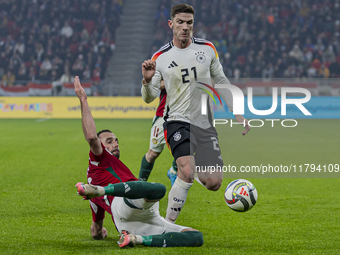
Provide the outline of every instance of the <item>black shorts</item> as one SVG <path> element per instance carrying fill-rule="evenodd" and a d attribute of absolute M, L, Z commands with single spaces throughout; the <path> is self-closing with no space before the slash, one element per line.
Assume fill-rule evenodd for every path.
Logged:
<path fill-rule="evenodd" d="M 196 166 L 216 166 L 216 164 L 223 167 L 223 161 L 218 143 L 218 137 L 216 129 L 212 126 L 207 129 L 203 129 L 185 122 L 177 121 L 171 121 L 163 123 L 164 129 L 164 135 L 169 148 L 175 160 L 180 157 L 185 156 L 194 155 L 195 159 Z"/>

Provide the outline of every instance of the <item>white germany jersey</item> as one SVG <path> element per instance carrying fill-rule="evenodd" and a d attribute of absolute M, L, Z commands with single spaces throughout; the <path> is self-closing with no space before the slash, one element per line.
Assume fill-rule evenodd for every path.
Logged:
<path fill-rule="evenodd" d="M 167 93 L 167 98 L 168 114 L 167 121 L 172 121 L 174 120 L 186 122 L 205 129 L 211 127 L 211 118 L 209 119 L 210 112 L 206 115 L 201 115 L 202 94 L 207 94 L 211 85 L 211 78 L 215 84 L 231 84 L 223 73 L 223 69 L 219 61 L 218 54 L 214 46 L 211 42 L 201 39 L 191 38 L 192 42 L 187 48 L 182 49 L 175 47 L 171 41 L 153 55 L 152 60 L 156 62 L 156 72 L 150 85 L 159 88 L 161 80 L 163 79 Z M 227 104 L 230 110 L 232 110 L 232 96 L 230 92 L 226 92 L 222 97 Z M 207 89 L 198 89 L 198 85 L 203 85 Z M 212 109 L 212 101 L 210 100 L 210 109 Z"/>

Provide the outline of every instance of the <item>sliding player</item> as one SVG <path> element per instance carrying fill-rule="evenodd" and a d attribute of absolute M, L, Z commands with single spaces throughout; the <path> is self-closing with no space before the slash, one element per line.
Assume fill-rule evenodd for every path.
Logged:
<path fill-rule="evenodd" d="M 91 234 L 94 239 L 104 239 L 107 235 L 107 231 L 103 226 L 103 222 L 105 215 L 105 211 L 111 214 L 118 231 L 122 234 L 119 243 L 119 247 L 133 246 L 138 244 L 157 247 L 199 246 L 203 245 L 203 237 L 202 233 L 194 229 L 167 222 L 164 218 L 160 216 L 158 211 L 159 205 L 158 201 L 165 195 L 166 189 L 164 185 L 157 183 L 150 183 L 143 181 L 139 181 L 123 163 L 119 159 L 120 152 L 117 137 L 109 130 L 103 130 L 97 133 L 95 125 L 87 100 L 87 96 L 79 81 L 77 76 L 74 81 L 75 92 L 80 101 L 82 118 L 82 127 L 86 141 L 90 144 L 89 165 L 87 172 L 87 179 L 89 184 L 77 183 L 78 194 L 90 200 L 93 221 L 91 227 Z"/>

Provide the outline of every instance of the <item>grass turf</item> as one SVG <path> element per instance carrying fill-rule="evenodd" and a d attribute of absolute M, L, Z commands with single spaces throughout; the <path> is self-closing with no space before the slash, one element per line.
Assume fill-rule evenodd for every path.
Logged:
<path fill-rule="evenodd" d="M 82 133 L 80 120 L 49 120 L 41 122 L 34 120 L 0 120 L 0 132 L 1 136 L 0 157 L 1 202 L 0 211 L 1 226 L 0 233 L 0 254 L 110 254 L 114 253 L 135 254 L 235 254 L 339 254 L 339 229 L 338 222 L 340 210 L 338 179 L 288 178 L 283 179 L 271 178 L 256 178 L 250 179 L 257 188 L 259 195 L 257 204 L 250 212 L 238 213 L 229 209 L 223 199 L 224 189 L 232 179 L 226 176 L 219 191 L 215 192 L 208 191 L 196 183 L 189 192 L 189 198 L 176 223 L 198 229 L 204 233 L 204 245 L 199 248 L 151 248 L 142 246 L 120 250 L 116 243 L 118 234 L 109 216 L 103 223 L 110 233 L 105 241 L 93 241 L 90 236 L 91 213 L 88 202 L 77 196 L 74 184 L 79 181 L 86 181 L 86 173 L 89 148 Z M 302 164 L 307 163 L 322 164 L 339 163 L 339 120 L 299 120 L 298 127 L 290 129 L 279 128 L 273 129 L 268 125 L 262 128 L 253 128 L 247 136 L 242 137 L 240 128 L 227 129 L 220 137 L 221 148 L 228 155 L 224 158 L 225 164 L 241 165 L 266 164 Z M 148 149 L 151 120 L 96 120 L 97 130 L 109 128 L 119 137 L 122 161 L 138 176 L 140 161 L 143 155 Z M 150 181 L 162 182 L 170 190 L 170 183 L 165 174 L 173 160 L 166 149 L 156 162 Z M 165 215 L 167 197 L 160 202 L 161 215 Z"/>

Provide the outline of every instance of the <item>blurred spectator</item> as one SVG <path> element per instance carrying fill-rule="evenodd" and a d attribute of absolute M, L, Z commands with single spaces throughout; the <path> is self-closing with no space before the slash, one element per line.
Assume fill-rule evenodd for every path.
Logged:
<path fill-rule="evenodd" d="M 321 68 L 319 70 L 319 78 L 328 78 L 330 76 L 330 72 L 328 68 L 324 63 L 322 63 Z"/>
<path fill-rule="evenodd" d="M 43 73 L 47 75 L 52 68 L 52 64 L 50 60 L 46 57 L 42 63 L 40 67 L 40 70 L 44 72 Z"/>
<path fill-rule="evenodd" d="M 28 77 L 29 81 L 34 82 L 35 82 L 36 78 L 36 74 L 37 72 L 33 66 L 32 65 L 29 69 Z"/>
<path fill-rule="evenodd" d="M 34 57 L 38 62 L 42 62 L 44 58 L 44 49 L 42 45 L 42 44 L 36 42 L 35 45 L 35 53 Z"/>
<path fill-rule="evenodd" d="M 55 72 L 56 71 L 58 77 L 60 77 L 62 75 L 63 71 L 63 60 L 57 55 L 52 59 L 51 63 L 52 61 L 52 68 Z"/>
<path fill-rule="evenodd" d="M 56 71 L 57 70 L 53 70 L 51 73 L 51 79 L 49 79 L 53 82 L 57 81 L 58 79 L 58 75 Z"/>
<path fill-rule="evenodd" d="M 97 64 L 92 74 L 91 80 L 92 84 L 91 87 L 94 96 L 98 96 L 102 95 L 101 87 L 100 85 L 101 79 L 100 68 Z"/>
<path fill-rule="evenodd" d="M 1 52 L 0 57 L 0 75 L 2 76 L 5 72 L 6 68 L 7 69 L 9 62 L 9 60 L 5 52 Z"/>
<path fill-rule="evenodd" d="M 14 0 L 9 0 L 0 6 L 7 6 L 0 10 L 0 78 L 9 70 L 18 78 L 23 79 L 26 75 L 29 80 L 39 82 L 41 78 L 54 81 L 64 73 L 64 69 L 71 70 L 71 76 L 78 74 L 82 76 L 85 69 L 85 63 L 89 65 L 89 70 L 91 76 L 99 56 L 101 71 L 105 70 L 114 48 L 115 31 L 119 24 L 119 17 L 122 13 L 123 0 L 46 0 L 37 1 L 33 0 L 18 1 Z M 83 61 L 77 60 L 79 55 L 83 55 Z M 22 64 L 26 63 L 26 71 Z"/>
<path fill-rule="evenodd" d="M 272 78 L 274 73 L 274 69 L 271 63 L 269 63 L 262 72 L 262 78 L 266 79 L 270 79 Z"/>
<path fill-rule="evenodd" d="M 235 70 L 234 68 L 234 76 L 233 74 L 235 81 L 239 80 L 240 76 L 241 76 L 241 72 L 240 69 L 236 68 Z"/>
<path fill-rule="evenodd" d="M 14 47 L 13 51 L 20 54 L 20 57 L 23 57 L 25 52 L 24 36 L 23 35 L 20 37 L 20 41 L 17 43 L 16 44 Z"/>
<path fill-rule="evenodd" d="M 311 63 L 310 65 L 307 72 L 308 78 L 315 78 L 317 75 L 317 70 Z"/>
<path fill-rule="evenodd" d="M 83 69 L 84 71 L 85 64 L 83 60 L 83 56 L 84 55 L 80 54 L 73 64 L 72 67 L 72 73 L 76 76 L 82 77 Z"/>
<path fill-rule="evenodd" d="M 327 76 L 327 66 L 332 65 L 332 70 L 338 70 L 335 61 L 340 55 L 340 0 L 324 1 L 319 0 L 307 1 L 294 0 L 265 2 L 253 0 L 216 0 L 212 2 L 207 0 L 198 1 L 194 0 L 187 0 L 187 3 L 193 5 L 195 9 L 195 19 L 194 36 L 200 38 L 211 40 L 219 53 L 220 61 L 223 65 L 224 70 L 231 69 L 231 77 L 250 77 L 257 78 L 264 77 L 281 78 L 285 77 L 294 78 Z M 171 39 L 171 34 L 168 33 L 167 24 L 168 17 L 164 18 L 164 10 L 170 10 L 171 6 L 179 2 L 175 0 L 169 1 L 159 1 L 154 38 L 150 55 L 157 51 L 154 46 L 161 46 Z M 160 28 L 165 35 L 164 40 L 160 32 Z M 240 63 L 237 65 L 230 65 L 236 61 Z M 337 73 L 330 70 L 331 76 Z M 321 67 L 324 62 L 325 66 Z M 160 45 L 160 41 L 164 42 Z"/>
<path fill-rule="evenodd" d="M 22 62 L 22 61 L 20 57 L 17 53 L 13 53 L 12 57 L 9 60 L 9 67 L 13 69 L 13 70 L 17 70 L 20 66 Z"/>
<path fill-rule="evenodd" d="M 198 22 L 198 23 L 199 24 L 195 25 L 195 29 L 196 35 L 198 38 L 206 39 L 207 37 L 208 32 L 207 31 L 207 27 L 205 26 L 204 25 L 202 22 Z"/>
<path fill-rule="evenodd" d="M 215 46 L 217 51 L 218 51 L 220 55 L 223 55 L 227 53 L 227 49 L 226 40 L 224 40 L 222 34 L 218 34 L 218 39 L 214 41 L 213 42 Z"/>
<path fill-rule="evenodd" d="M 73 83 L 74 79 L 74 75 L 73 77 L 68 70 L 65 70 L 65 73 L 60 77 L 59 82 L 62 83 Z"/>
<path fill-rule="evenodd" d="M 64 24 L 63 28 L 62 28 L 60 33 L 61 35 L 66 37 L 69 38 L 73 35 L 73 30 L 71 26 L 70 27 L 67 21 L 65 21 Z"/>
<path fill-rule="evenodd" d="M 86 31 L 88 30 L 84 28 L 81 33 L 81 37 L 80 35 L 82 43 L 85 44 L 89 41 L 90 36 L 88 31 Z"/>
<path fill-rule="evenodd" d="M 339 62 L 335 61 L 334 62 L 330 64 L 329 68 L 330 74 L 330 78 L 340 78 L 340 59 L 339 57 Z"/>
<path fill-rule="evenodd" d="M 10 70 L 6 70 L 8 71 L 3 75 L 2 80 L 3 85 L 8 87 L 12 87 L 15 80 L 15 76 Z"/>
<path fill-rule="evenodd" d="M 289 55 L 294 61 L 296 63 L 302 62 L 304 59 L 303 52 L 300 50 L 299 45 L 295 44 L 293 48 L 289 53 Z"/>
<path fill-rule="evenodd" d="M 52 83 L 52 95 L 60 95 L 60 93 L 62 90 L 63 83 L 73 83 L 74 79 L 74 77 L 70 74 L 69 70 L 65 68 L 65 73 L 61 76 L 59 80 L 54 80 Z M 54 78 L 56 78 L 56 73 L 54 77 L 54 75 L 51 76 Z"/>
<path fill-rule="evenodd" d="M 91 73 L 90 66 L 88 65 L 86 65 L 85 69 L 82 74 L 82 80 L 85 80 L 86 81 L 91 79 Z"/>
<path fill-rule="evenodd" d="M 329 63 L 334 62 L 336 58 L 335 54 L 333 50 L 333 46 L 331 45 L 330 44 L 324 52 L 323 52 L 322 56 L 323 62 L 327 62 Z"/>
<path fill-rule="evenodd" d="M 28 73 L 27 68 L 25 64 L 25 63 L 22 62 L 19 69 L 17 76 L 16 75 L 17 80 L 23 81 L 28 80 Z"/>
<path fill-rule="evenodd" d="M 41 69 L 40 69 L 38 73 L 36 75 L 36 79 L 42 81 L 47 81 L 49 80 L 49 76 L 45 70 Z"/>

